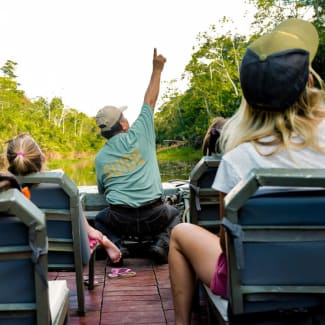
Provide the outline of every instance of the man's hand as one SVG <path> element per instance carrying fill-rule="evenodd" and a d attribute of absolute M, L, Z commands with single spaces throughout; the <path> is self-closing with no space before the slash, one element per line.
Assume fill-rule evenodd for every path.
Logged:
<path fill-rule="evenodd" d="M 162 71 L 165 63 L 166 62 L 166 58 L 162 55 L 161 54 L 157 55 L 157 50 L 158 49 L 154 48 L 153 59 L 153 70 L 158 70 Z"/>
<path fill-rule="evenodd" d="M 144 103 L 148 104 L 151 108 L 153 112 L 154 110 L 159 92 L 160 86 L 160 79 L 162 70 L 163 70 L 166 59 L 165 57 L 161 55 L 157 55 L 157 50 L 158 49 L 154 48 L 153 59 L 153 68 L 150 81 L 144 97 Z"/>

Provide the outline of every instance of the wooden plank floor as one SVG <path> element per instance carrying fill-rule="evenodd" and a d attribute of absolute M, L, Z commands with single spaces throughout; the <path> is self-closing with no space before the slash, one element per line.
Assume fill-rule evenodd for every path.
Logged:
<path fill-rule="evenodd" d="M 124 260 L 124 267 L 129 267 L 137 273 L 135 277 L 119 279 L 109 279 L 107 275 L 111 269 L 106 260 L 96 260 L 95 267 L 95 278 L 98 283 L 91 292 L 85 287 L 86 315 L 80 318 L 77 314 L 77 300 L 74 273 L 66 272 L 49 272 L 49 279 L 53 280 L 58 279 L 66 279 L 70 290 L 70 325 L 103 325 L 126 324 L 148 324 L 153 325 L 174 324 L 174 316 L 172 298 L 169 278 L 168 265 L 157 265 L 147 258 L 143 257 L 133 257 Z M 207 313 L 206 298 L 201 295 L 199 305 L 196 312 L 193 313 L 192 321 L 192 325 L 200 325 L 207 324 Z"/>

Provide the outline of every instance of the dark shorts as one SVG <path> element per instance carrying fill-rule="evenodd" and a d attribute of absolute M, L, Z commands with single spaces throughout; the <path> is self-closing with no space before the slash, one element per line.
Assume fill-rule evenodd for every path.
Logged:
<path fill-rule="evenodd" d="M 118 205 L 112 205 L 99 213 L 95 219 L 95 227 L 100 230 L 109 237 L 112 241 L 116 242 L 120 239 L 127 238 L 129 237 L 141 240 L 145 240 L 162 236 L 169 238 L 171 230 L 174 226 L 180 222 L 180 214 L 177 208 L 171 205 L 163 203 L 162 201 L 156 200 L 149 204 L 136 208 Z"/>

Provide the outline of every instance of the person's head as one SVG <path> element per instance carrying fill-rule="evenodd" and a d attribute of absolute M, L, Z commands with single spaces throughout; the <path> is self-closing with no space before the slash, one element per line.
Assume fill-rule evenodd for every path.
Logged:
<path fill-rule="evenodd" d="M 241 105 L 236 113 L 225 126 L 221 142 L 223 151 L 227 152 L 243 142 L 252 141 L 256 144 L 261 144 L 260 139 L 266 136 L 274 135 L 274 141 L 267 143 L 276 147 L 272 154 L 289 147 L 302 148 L 309 145 L 318 151 L 316 136 L 316 125 L 325 117 L 324 96 L 324 91 L 313 87 L 311 72 L 315 75 L 322 87 L 322 82 L 312 68 L 311 64 L 316 54 L 318 46 L 318 36 L 317 31 L 311 23 L 300 19 L 288 19 L 280 24 L 271 32 L 258 38 L 248 46 L 241 63 L 240 70 L 240 81 L 243 94 L 243 99 Z M 291 137 L 294 133 L 303 140 L 299 144 L 291 142 Z"/>
<path fill-rule="evenodd" d="M 107 139 L 111 138 L 113 136 L 118 133 L 125 132 L 129 129 L 129 125 L 128 120 L 124 117 L 123 113 L 127 107 L 123 106 L 124 107 L 105 106 L 97 112 L 96 119 L 97 126 L 100 127 L 101 135 Z"/>
<path fill-rule="evenodd" d="M 222 129 L 226 121 L 226 119 L 220 116 L 215 118 L 209 126 L 209 127 L 204 137 L 202 145 L 202 151 L 203 155 L 211 155 L 215 154 L 219 152 L 218 147 L 218 140 L 220 136 L 221 132 Z"/>
<path fill-rule="evenodd" d="M 15 175 L 19 175 L 23 176 L 32 173 L 41 171 L 45 160 L 45 157 L 40 148 L 33 138 L 27 134 L 21 134 L 7 141 L 7 149 L 6 153 L 7 159 L 9 164 L 8 169 L 11 173 Z"/>

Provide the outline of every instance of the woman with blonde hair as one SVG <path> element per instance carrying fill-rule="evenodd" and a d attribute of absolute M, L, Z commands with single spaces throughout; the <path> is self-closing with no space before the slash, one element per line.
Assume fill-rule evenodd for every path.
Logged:
<path fill-rule="evenodd" d="M 19 134 L 19 135 L 7 141 L 7 149 L 6 154 L 9 165 L 8 169 L 13 175 L 22 176 L 37 172 L 44 171 L 45 163 L 45 156 L 36 141 L 28 134 Z M 94 249 L 97 243 L 100 243 L 105 249 L 112 262 L 115 263 L 119 262 L 122 256 L 118 247 L 99 231 L 91 226 L 80 208 L 81 213 L 80 217 L 84 220 L 86 231 L 89 238 L 90 251 Z"/>
<path fill-rule="evenodd" d="M 314 26 L 309 22 L 299 19 L 288 19 L 280 24 L 270 33 L 262 36 L 249 45 L 242 60 L 240 68 L 240 81 L 243 93 L 243 99 L 240 107 L 233 117 L 229 119 L 223 128 L 220 141 L 223 156 L 212 187 L 220 192 L 220 215 L 224 216 L 223 200 L 225 195 L 254 168 L 325 168 L 325 90 L 315 88 L 313 84 L 313 74 L 322 86 L 323 83 L 310 66 L 318 48 L 318 35 Z M 210 287 L 215 294 L 227 298 L 227 263 L 224 249 L 222 232 L 220 237 L 196 225 L 182 223 L 173 228 L 170 245 L 169 265 L 173 296 L 176 324 L 190 324 L 192 299 L 197 278 Z"/>

